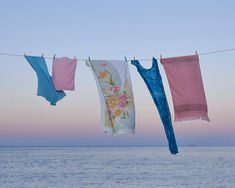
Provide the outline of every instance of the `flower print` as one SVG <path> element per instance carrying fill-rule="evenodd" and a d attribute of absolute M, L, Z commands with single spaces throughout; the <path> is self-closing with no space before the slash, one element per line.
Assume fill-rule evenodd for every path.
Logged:
<path fill-rule="evenodd" d="M 121 89 L 120 88 L 119 86 L 112 86 L 110 89 L 110 91 L 117 92 Z"/>
<path fill-rule="evenodd" d="M 114 113 L 115 116 L 119 116 L 124 112 L 120 109 L 116 109 L 114 112 Z"/>
<path fill-rule="evenodd" d="M 121 108 L 123 108 L 127 105 L 125 103 L 121 102 L 120 101 L 119 106 Z"/>
<path fill-rule="evenodd" d="M 103 79 L 103 78 L 107 77 L 108 73 L 107 75 L 107 72 L 103 71 L 101 72 L 99 72 L 99 79 Z"/>
<path fill-rule="evenodd" d="M 112 127 L 115 126 L 118 119 L 125 119 L 129 118 L 129 114 L 128 110 L 132 110 L 134 108 L 133 103 L 132 93 L 130 84 L 129 83 L 127 79 L 125 82 L 124 88 L 121 87 L 121 83 L 117 82 L 115 75 L 112 74 L 114 73 L 108 70 L 104 69 L 98 72 L 98 77 L 100 80 L 102 91 L 105 97 L 105 99 L 107 107 L 106 122 L 108 127 Z M 101 66 L 105 66 L 108 64 L 104 63 L 103 63 L 99 65 Z"/>
<path fill-rule="evenodd" d="M 118 105 L 119 101 L 119 98 L 115 96 L 111 96 L 107 98 L 107 103 L 109 108 L 113 109 L 114 108 Z"/>
<path fill-rule="evenodd" d="M 119 96 L 120 101 L 125 102 L 129 99 L 128 98 L 126 94 L 123 94 Z"/>

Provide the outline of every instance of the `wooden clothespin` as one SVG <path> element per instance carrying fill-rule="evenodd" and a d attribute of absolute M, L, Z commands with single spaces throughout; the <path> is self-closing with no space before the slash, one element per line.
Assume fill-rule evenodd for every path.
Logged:
<path fill-rule="evenodd" d="M 91 60 L 89 55 L 88 59 L 89 63 Z"/>
<path fill-rule="evenodd" d="M 133 59 L 134 60 L 136 60 L 134 56 Z"/>
<path fill-rule="evenodd" d="M 128 61 L 126 57 L 126 55 L 124 58 L 126 62 Z"/>
<path fill-rule="evenodd" d="M 53 59 L 55 59 L 55 55 L 56 56 L 54 53 Z"/>

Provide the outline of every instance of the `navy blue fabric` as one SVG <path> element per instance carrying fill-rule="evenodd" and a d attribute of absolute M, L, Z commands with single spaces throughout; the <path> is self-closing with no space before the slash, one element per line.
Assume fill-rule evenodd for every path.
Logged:
<path fill-rule="evenodd" d="M 44 97 L 45 99 L 51 103 L 51 105 L 56 105 L 56 101 L 57 102 L 63 98 L 64 98 L 66 94 L 65 95 L 64 91 L 56 91 L 56 90 L 53 84 L 51 76 L 49 74 L 47 66 L 44 58 L 42 57 L 29 56 L 25 56 L 26 59 L 34 70 L 36 72 L 38 80 L 38 86 L 37 95 L 40 96 Z"/>
<path fill-rule="evenodd" d="M 172 154 L 174 154 L 178 153 L 178 149 L 172 124 L 170 111 L 169 110 L 168 104 L 163 85 L 161 76 L 159 70 L 157 60 L 153 57 L 152 63 L 152 67 L 149 69 L 145 69 L 145 68 L 141 66 L 140 61 L 136 60 L 131 61 L 131 64 L 136 66 L 139 73 L 145 82 L 148 88 L 156 106 L 160 115 L 161 120 L 164 126 L 165 133 L 167 137 L 169 146 L 169 149 Z"/>

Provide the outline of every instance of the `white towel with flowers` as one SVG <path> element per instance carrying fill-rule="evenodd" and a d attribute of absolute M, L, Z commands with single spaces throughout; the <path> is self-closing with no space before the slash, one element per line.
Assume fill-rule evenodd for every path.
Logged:
<path fill-rule="evenodd" d="M 134 133 L 135 129 L 135 110 L 133 94 L 132 87 L 128 65 L 127 61 L 111 60 L 90 60 L 86 62 L 91 69 L 95 78 L 99 93 L 101 105 L 101 125 L 104 132 L 108 132 L 114 135 L 118 135 L 126 133 Z"/>

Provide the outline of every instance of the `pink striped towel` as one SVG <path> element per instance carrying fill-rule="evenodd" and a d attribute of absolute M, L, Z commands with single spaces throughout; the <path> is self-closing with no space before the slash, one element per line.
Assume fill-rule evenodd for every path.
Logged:
<path fill-rule="evenodd" d="M 162 58 L 160 60 L 164 67 L 168 80 L 170 88 L 173 101 L 175 116 L 175 121 L 179 121 L 196 119 L 200 119 L 209 121 L 208 114 L 207 104 L 202 80 L 200 68 L 198 55 L 190 55 L 192 56 L 187 56 L 168 58 Z"/>
<path fill-rule="evenodd" d="M 58 90 L 74 90 L 75 88 L 75 72 L 77 64 L 77 60 L 76 59 L 72 59 L 65 57 L 61 57 L 63 58 L 55 58 L 53 59 L 52 72 L 52 77 L 53 83 L 57 91 Z"/>

